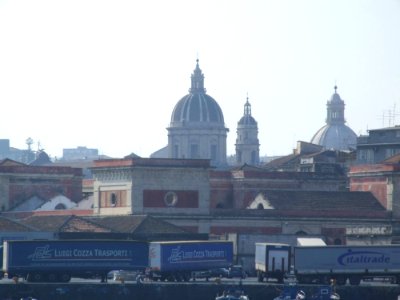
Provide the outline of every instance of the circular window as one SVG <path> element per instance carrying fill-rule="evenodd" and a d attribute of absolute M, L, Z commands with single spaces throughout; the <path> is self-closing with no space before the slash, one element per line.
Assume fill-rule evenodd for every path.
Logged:
<path fill-rule="evenodd" d="M 175 206 L 177 204 L 178 198 L 175 192 L 169 191 L 171 192 L 167 192 L 164 197 L 164 201 L 167 206 Z"/>

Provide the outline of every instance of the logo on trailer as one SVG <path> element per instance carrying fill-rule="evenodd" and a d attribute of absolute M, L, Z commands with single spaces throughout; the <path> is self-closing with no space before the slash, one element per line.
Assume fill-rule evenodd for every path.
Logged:
<path fill-rule="evenodd" d="M 172 263 L 180 261 L 184 260 L 183 259 L 183 250 L 182 252 L 179 246 L 178 247 L 171 250 L 171 254 L 169 258 L 168 259 L 169 262 Z"/>
<path fill-rule="evenodd" d="M 385 253 L 370 251 L 353 251 L 349 248 L 348 252 L 338 257 L 338 263 L 344 266 L 346 265 L 367 264 L 365 263 L 374 264 L 389 264 L 390 262 L 390 257 L 384 254 Z"/>
<path fill-rule="evenodd" d="M 48 245 L 46 245 L 42 247 L 36 247 L 34 253 L 28 256 L 29 259 L 33 260 L 48 259 L 52 257 L 51 252 L 52 252 L 49 248 L 51 247 Z"/>

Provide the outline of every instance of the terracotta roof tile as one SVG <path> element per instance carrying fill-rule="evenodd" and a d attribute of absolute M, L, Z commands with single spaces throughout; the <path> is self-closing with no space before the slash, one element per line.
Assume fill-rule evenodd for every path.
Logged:
<path fill-rule="evenodd" d="M 177 226 L 174 225 L 147 215 L 124 215 L 120 216 L 113 216 L 85 217 L 95 223 L 111 229 L 115 232 L 128 233 L 136 233 L 134 234 L 143 233 L 186 233 L 186 231 Z"/>
<path fill-rule="evenodd" d="M 14 220 L 4 217 L 1 216 L 0 219 L 0 232 L 4 232 L 9 231 L 20 232 L 35 231 L 37 230 L 28 225 L 26 225 L 16 220 Z"/>
<path fill-rule="evenodd" d="M 384 211 L 386 210 L 375 197 L 369 192 L 351 192 L 329 191 L 304 191 L 282 190 L 269 190 L 264 192 L 264 198 L 267 199 L 274 208 L 280 210 L 361 210 Z"/>
<path fill-rule="evenodd" d="M 32 216 L 28 218 L 21 220 L 24 224 L 40 229 L 41 231 L 56 232 L 111 232 L 111 230 L 109 229 L 94 223 L 89 220 L 79 216 L 71 215 L 47 215 L 45 216 Z"/>

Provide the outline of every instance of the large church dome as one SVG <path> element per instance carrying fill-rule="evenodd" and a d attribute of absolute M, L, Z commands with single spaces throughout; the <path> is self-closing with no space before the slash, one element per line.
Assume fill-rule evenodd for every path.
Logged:
<path fill-rule="evenodd" d="M 204 86 L 204 77 L 197 61 L 196 68 L 191 77 L 192 84 L 188 94 L 178 101 L 178 102 L 173 110 L 171 118 L 171 127 L 188 126 L 192 123 L 196 126 L 201 125 L 198 123 L 204 123 L 208 124 L 212 123 L 213 126 L 219 124 L 224 127 L 224 120 L 222 111 L 215 99 L 208 95 L 206 93 Z"/>
<path fill-rule="evenodd" d="M 344 125 L 326 125 L 319 129 L 312 138 L 311 143 L 321 145 L 326 149 L 344 150 L 355 149 L 356 147 L 357 137 L 353 130 L 349 127 L 343 124 Z"/>
<path fill-rule="evenodd" d="M 190 123 L 205 122 L 210 123 L 208 122 L 219 123 L 224 125 L 224 120 L 221 108 L 218 104 L 213 98 L 206 94 L 194 93 L 190 93 L 182 98 L 176 105 L 173 111 L 171 118 L 171 126 L 179 125 L 179 123 L 186 123 L 187 126 Z"/>
<path fill-rule="evenodd" d="M 334 93 L 331 98 L 327 103 L 327 114 L 326 125 L 319 129 L 315 134 L 311 140 L 311 143 L 321 145 L 326 149 L 343 150 L 355 149 L 357 141 L 357 136 L 351 128 L 345 125 L 344 111 L 345 105 L 339 94 L 337 92 L 337 85 L 334 88 Z"/>
<path fill-rule="evenodd" d="M 199 62 L 197 59 L 195 69 L 191 76 L 191 87 L 188 94 L 178 101 L 172 112 L 170 126 L 167 128 L 168 132 L 168 157 L 173 158 L 210 159 L 212 166 L 222 166 L 226 165 L 226 140 L 229 129 L 225 128 L 223 114 L 221 109 L 217 102 L 211 96 L 207 95 L 204 86 L 204 76 L 199 66 Z"/>

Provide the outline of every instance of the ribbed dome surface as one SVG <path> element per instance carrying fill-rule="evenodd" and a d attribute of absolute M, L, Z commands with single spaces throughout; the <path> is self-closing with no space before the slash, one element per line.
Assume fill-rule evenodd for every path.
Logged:
<path fill-rule="evenodd" d="M 187 123 L 194 122 L 219 123 L 224 126 L 224 120 L 222 111 L 219 105 L 213 98 L 208 95 L 204 93 L 190 93 L 179 100 L 174 109 L 172 114 L 171 121 L 171 125 L 176 122 L 183 122 L 188 125 Z"/>
<path fill-rule="evenodd" d="M 349 148 L 355 148 L 357 141 L 357 136 L 352 129 L 347 126 L 343 124 L 337 125 L 326 125 L 319 129 L 316 134 L 312 137 L 311 143 L 320 145 L 327 149 L 344 150 L 349 150 Z"/>
<path fill-rule="evenodd" d="M 212 123 L 212 125 L 222 125 L 224 128 L 224 120 L 222 110 L 216 101 L 210 96 L 206 94 L 206 90 L 204 87 L 204 76 L 199 66 L 198 60 L 197 59 L 196 67 L 191 77 L 191 87 L 188 94 L 178 101 L 172 113 L 171 120 L 171 127 L 191 126 L 191 123 L 196 126 L 198 125 L 203 126 L 201 123 Z"/>
<path fill-rule="evenodd" d="M 256 127 L 257 123 L 256 120 L 251 116 L 250 115 L 246 115 L 244 116 L 239 120 L 238 125 L 255 125 Z"/>

